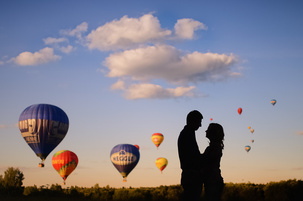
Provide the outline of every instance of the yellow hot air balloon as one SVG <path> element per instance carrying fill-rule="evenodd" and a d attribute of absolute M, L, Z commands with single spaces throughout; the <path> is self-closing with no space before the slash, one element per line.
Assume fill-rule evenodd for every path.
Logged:
<path fill-rule="evenodd" d="M 158 168 L 159 170 L 160 168 L 161 174 L 162 172 L 166 167 L 168 163 L 167 159 L 162 157 L 160 157 L 156 159 L 155 163 Z"/>
<path fill-rule="evenodd" d="M 163 134 L 159 133 L 154 133 L 151 138 L 151 139 L 153 142 L 157 147 L 157 150 L 158 148 L 164 139 L 164 138 Z"/>

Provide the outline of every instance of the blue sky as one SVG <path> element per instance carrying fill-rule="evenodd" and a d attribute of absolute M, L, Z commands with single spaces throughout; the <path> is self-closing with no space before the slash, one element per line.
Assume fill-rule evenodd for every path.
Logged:
<path fill-rule="evenodd" d="M 303 4 L 299 1 L 177 1 L 77 1 L 0 1 L 0 90 L 1 94 L 0 117 L 0 175 L 10 166 L 21 168 L 25 175 L 24 185 L 42 185 L 61 183 L 61 179 L 50 163 L 53 153 L 63 149 L 71 150 L 78 155 L 79 165 L 67 180 L 67 185 L 92 186 L 97 183 L 101 186 L 126 187 L 154 186 L 180 184 L 180 171 L 176 142 L 179 133 L 184 126 L 187 113 L 195 109 L 201 111 L 204 117 L 201 129 L 196 133 L 201 153 L 208 144 L 205 133 L 211 118 L 225 128 L 225 148 L 221 164 L 222 174 L 226 182 L 247 182 L 264 183 L 289 179 L 302 179 L 303 165 L 302 147 L 303 139 L 302 78 L 303 33 L 302 12 Z M 17 125 L 20 114 L 27 106 L 38 103 L 52 104 L 64 109 L 70 120 L 69 131 L 64 139 L 47 158 L 43 169 L 36 167 L 40 161 L 22 138 Z M 109 155 L 112 148 L 121 143 L 139 144 L 141 157 L 137 167 L 129 174 L 127 183 L 122 183 L 122 177 L 111 163 Z M 157 151 L 150 138 L 154 132 L 162 132 L 165 138 Z M 167 157 L 168 165 L 161 175 L 154 162 L 159 157 Z M 253 147 L 248 154 L 244 149 L 245 144 Z M 269 101 L 274 98 L 278 103 L 273 107 Z M 244 108 L 241 116 L 236 112 L 239 107 Z M 256 130 L 252 135 L 249 131 L 248 125 Z"/>

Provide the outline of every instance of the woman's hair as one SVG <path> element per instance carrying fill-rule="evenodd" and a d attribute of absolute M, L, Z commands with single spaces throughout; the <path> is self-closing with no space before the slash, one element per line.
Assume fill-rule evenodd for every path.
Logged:
<path fill-rule="evenodd" d="M 210 123 L 208 128 L 207 131 L 207 136 L 210 141 L 210 144 L 218 144 L 218 143 L 220 144 L 222 149 L 224 148 L 224 142 L 223 144 L 224 138 L 224 132 L 223 128 L 220 124 L 216 123 Z"/>

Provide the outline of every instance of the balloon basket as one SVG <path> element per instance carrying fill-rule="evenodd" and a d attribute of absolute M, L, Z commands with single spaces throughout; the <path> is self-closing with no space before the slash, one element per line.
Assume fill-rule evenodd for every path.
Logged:
<path fill-rule="evenodd" d="M 42 168 L 44 167 L 44 163 L 39 163 L 39 167 Z"/>
<path fill-rule="evenodd" d="M 123 182 L 127 182 L 127 179 L 125 178 L 123 178 Z"/>

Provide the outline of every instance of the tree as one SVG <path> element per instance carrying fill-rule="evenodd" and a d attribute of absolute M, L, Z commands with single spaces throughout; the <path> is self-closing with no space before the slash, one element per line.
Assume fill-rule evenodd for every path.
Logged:
<path fill-rule="evenodd" d="M 6 188 L 21 188 L 23 184 L 24 176 L 23 172 L 20 171 L 19 168 L 16 168 L 10 167 L 4 172 L 4 176 L 2 180 L 1 178 L 1 182 L 5 189 Z M 1 176 L 2 178 L 2 175 Z"/>

